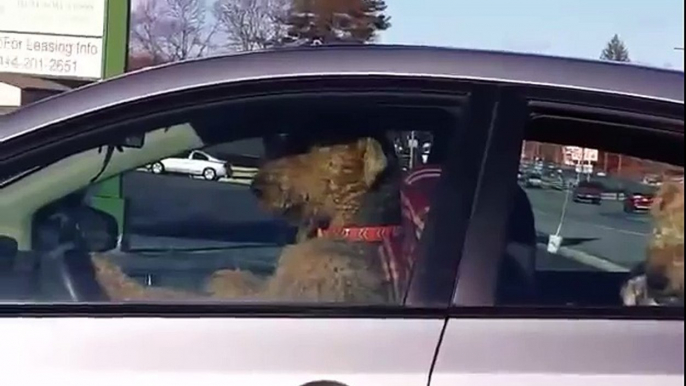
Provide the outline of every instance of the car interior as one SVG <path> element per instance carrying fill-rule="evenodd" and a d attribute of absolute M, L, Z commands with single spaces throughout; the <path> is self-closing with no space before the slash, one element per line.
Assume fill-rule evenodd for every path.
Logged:
<path fill-rule="evenodd" d="M 8 214 L 0 220 L 0 232 L 3 236 L 2 260 L 7 263 L 2 275 L 9 288 L 0 288 L 1 298 L 47 301 L 103 301 L 104 296 L 95 279 L 88 253 L 121 248 L 124 237 L 118 234 L 116 221 L 111 216 L 88 205 L 96 183 L 137 169 L 154 161 L 190 150 L 210 148 L 214 145 L 240 140 L 266 120 L 262 109 L 272 107 L 268 123 L 277 118 L 282 126 L 270 130 L 309 130 L 313 122 L 330 122 L 331 116 L 301 111 L 302 101 L 292 106 L 279 99 L 279 105 L 273 106 L 258 104 L 250 108 L 242 105 L 240 112 L 232 110 L 233 114 L 244 119 L 232 119 L 231 130 L 227 130 L 223 119 L 195 115 L 191 123 L 158 124 L 152 127 L 163 127 L 140 136 L 133 135 L 118 141 L 116 146 L 106 144 L 67 156 L 56 162 L 43 165 L 5 181 L 0 199 L 0 211 Z M 454 129 L 455 118 L 447 101 L 443 101 L 447 109 L 427 109 L 423 106 L 385 104 L 381 109 L 391 109 L 381 114 L 379 109 L 358 108 L 354 119 L 368 124 L 388 126 L 398 130 L 431 128 L 438 131 Z M 239 154 L 239 158 L 246 158 L 245 154 Z"/>
<path fill-rule="evenodd" d="M 224 117 L 195 115 L 192 124 L 159 125 L 160 129 L 147 132 L 142 141 L 125 142 L 112 151 L 105 145 L 76 153 L 5 183 L 0 198 L 0 236 L 0 282 L 8 283 L 0 288 L 0 299 L 17 298 L 51 300 L 101 301 L 105 299 L 94 278 L 93 269 L 85 255 L 94 251 L 106 251 L 121 245 L 116 222 L 107 214 L 84 205 L 94 183 L 137 168 L 168 156 L 243 138 L 254 129 L 256 123 L 264 121 L 263 105 L 254 109 L 244 109 L 240 115 L 243 119 L 231 121 L 231 134 L 227 135 Z M 604 272 L 593 269 L 569 271 L 537 271 L 536 258 L 541 251 L 531 204 L 524 190 L 519 188 L 514 199 L 515 204 L 510 215 L 508 243 L 502 262 L 496 302 L 501 305 L 597 306 L 621 306 L 619 290 L 628 273 Z M 532 113 L 525 139 L 601 148 L 683 166 L 683 136 L 664 129 L 678 127 L 679 121 L 652 121 L 646 118 L 584 110 L 562 105 L 531 104 Z M 402 105 L 387 106 L 388 111 L 367 116 L 367 121 L 402 131 L 429 131 L 434 138 L 427 164 L 440 164 L 448 153 L 449 136 L 459 120 L 459 109 L 450 110 L 451 99 L 436 109 Z M 274 109 L 267 119 L 283 122 L 281 129 L 299 127 L 306 131 L 313 115 L 303 114 L 310 119 L 303 121 L 296 107 L 280 100 L 280 108 Z M 633 130 L 632 137 L 624 136 L 628 127 Z M 75 229 L 92 229 L 86 235 Z M 370 110 L 361 109 L 360 117 Z M 683 120 L 680 127 L 683 134 Z"/>

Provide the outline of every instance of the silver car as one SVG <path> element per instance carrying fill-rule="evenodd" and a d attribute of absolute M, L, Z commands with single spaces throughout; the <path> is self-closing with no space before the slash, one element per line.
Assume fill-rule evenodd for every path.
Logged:
<path fill-rule="evenodd" d="M 639 226 L 613 212 L 569 212 L 562 232 L 595 229 L 596 239 L 566 238 L 558 254 L 546 252 L 547 235 L 554 233 L 565 192 L 544 189 L 525 193 L 516 182 L 522 142 L 529 140 L 597 148 L 684 167 L 684 73 L 638 66 L 508 53 L 422 47 L 372 45 L 300 48 L 191 60 L 132 73 L 40 101 L 0 118 L 0 364 L 9 383 L 66 379 L 72 384 L 251 385 L 443 386 L 462 385 L 676 386 L 684 384 L 684 308 L 678 301 L 650 307 L 625 307 L 619 292 L 646 256 L 642 248 L 626 247 L 646 241 L 650 233 L 632 228 L 613 233 L 599 221 L 618 221 L 628 227 Z M 313 151 L 301 138 L 336 138 L 350 132 L 386 144 L 384 168 L 395 165 L 392 142 L 408 132 L 427 132 L 434 140 L 426 165 L 407 172 L 389 194 L 394 198 L 390 223 L 364 223 L 363 228 L 402 226 L 413 248 L 391 262 L 406 264 L 401 278 L 393 264 L 388 274 L 394 293 L 386 299 L 367 297 L 362 287 L 351 285 L 356 296 L 259 295 L 262 287 L 236 296 L 214 279 L 229 271 L 248 273 L 260 284 L 277 274 L 284 251 L 301 242 L 302 230 L 256 201 L 253 178 L 263 163 Z M 236 166 L 232 181 L 192 179 L 139 171 L 146 164 L 200 148 Z M 335 166 L 334 159 L 317 164 L 299 163 L 297 167 L 318 173 L 293 173 L 294 178 L 334 178 L 314 167 Z M 309 196 L 286 209 L 298 209 L 328 195 Z M 432 194 L 423 196 L 421 177 L 435 182 Z M 332 278 L 319 277 L 321 286 L 332 286 Z M 387 198 L 369 207 L 383 210 Z M 361 269 L 352 278 L 371 274 Z M 273 144 L 303 145 L 297 149 Z M 375 190 L 371 182 L 364 194 Z"/>

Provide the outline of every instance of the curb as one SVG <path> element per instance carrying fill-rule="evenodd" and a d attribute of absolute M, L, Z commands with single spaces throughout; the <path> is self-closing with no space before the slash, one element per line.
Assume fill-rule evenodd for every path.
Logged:
<path fill-rule="evenodd" d="M 608 272 L 617 272 L 626 273 L 630 272 L 630 269 L 612 262 L 606 259 L 595 256 L 581 251 L 575 250 L 565 247 L 561 247 L 558 251 L 557 255 L 567 258 L 600 270 Z M 539 249 L 547 252 L 547 245 L 539 243 L 538 245 Z"/>

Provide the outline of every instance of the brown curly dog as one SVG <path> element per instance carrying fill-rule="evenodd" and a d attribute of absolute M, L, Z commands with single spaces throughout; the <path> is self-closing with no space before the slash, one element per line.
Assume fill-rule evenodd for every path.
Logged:
<path fill-rule="evenodd" d="M 290 221 L 299 228 L 296 244 L 284 247 L 273 275 L 264 280 L 249 273 L 235 270 L 221 270 L 214 273 L 208 283 L 206 293 L 198 294 L 163 288 L 144 287 L 130 279 L 115 265 L 102 256 L 93 256 L 98 279 L 111 299 L 116 300 L 221 298 L 232 299 L 252 299 L 299 302 L 334 302 L 383 304 L 396 301 L 387 266 L 378 255 L 382 239 L 398 231 L 396 227 L 400 222 L 399 186 L 400 182 L 400 170 L 393 148 L 384 138 L 328 136 L 324 138 L 300 135 L 281 139 L 278 146 L 271 145 L 270 156 L 255 176 L 251 189 L 265 209 Z"/>
<path fill-rule="evenodd" d="M 653 203 L 651 212 L 654 222 L 653 233 L 648 248 L 646 261 L 642 264 L 632 273 L 632 277 L 622 289 L 622 295 L 625 305 L 683 305 L 684 297 L 684 185 L 680 183 L 667 183 L 662 186 Z"/>

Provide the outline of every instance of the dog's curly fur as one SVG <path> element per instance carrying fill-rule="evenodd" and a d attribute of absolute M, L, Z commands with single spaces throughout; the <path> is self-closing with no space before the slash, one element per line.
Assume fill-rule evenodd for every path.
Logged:
<path fill-rule="evenodd" d="M 655 230 L 649 248 L 647 264 L 648 276 L 655 275 L 666 279 L 664 289 L 666 295 L 676 295 L 683 299 L 684 290 L 684 184 L 669 183 L 664 185 L 657 197 L 652 213 L 656 223 Z"/>
<path fill-rule="evenodd" d="M 387 303 L 391 296 L 390 283 L 378 254 L 378 245 L 318 237 L 316 233 L 319 227 L 335 227 L 398 224 L 399 220 L 399 172 L 380 142 L 368 136 L 360 139 L 341 140 L 331 143 L 322 143 L 314 140 L 300 152 L 282 156 L 263 165 L 254 180 L 252 188 L 266 210 L 289 218 L 299 229 L 296 244 L 285 248 L 275 272 L 254 295 L 271 299 L 291 301 L 312 301 L 366 303 Z M 220 290 L 220 296 L 234 296 L 234 287 L 228 292 Z M 217 273 L 217 277 L 236 274 L 231 271 Z"/>
<path fill-rule="evenodd" d="M 204 295 L 163 288 L 151 288 L 142 286 L 126 276 L 120 268 L 102 256 L 93 256 L 97 278 L 112 300 L 150 300 L 209 298 L 252 299 L 301 302 L 306 301 L 362 303 L 385 303 L 394 300 L 389 279 L 378 256 L 378 245 L 367 243 L 317 237 L 316 231 L 321 227 L 398 225 L 400 216 L 399 193 L 400 169 L 392 156 L 379 140 L 368 137 L 322 142 L 310 139 L 301 152 L 285 154 L 264 164 L 255 177 L 252 188 L 264 208 L 293 222 L 299 229 L 296 244 L 284 248 L 274 274 L 265 280 L 250 273 L 233 270 L 219 270 L 211 276 Z"/>
<path fill-rule="evenodd" d="M 655 199 L 651 211 L 654 222 L 654 230 L 648 247 L 646 260 L 631 274 L 631 278 L 622 289 L 622 297 L 626 305 L 638 305 L 683 304 L 684 296 L 684 185 L 680 183 L 667 183 L 662 186 Z"/>

